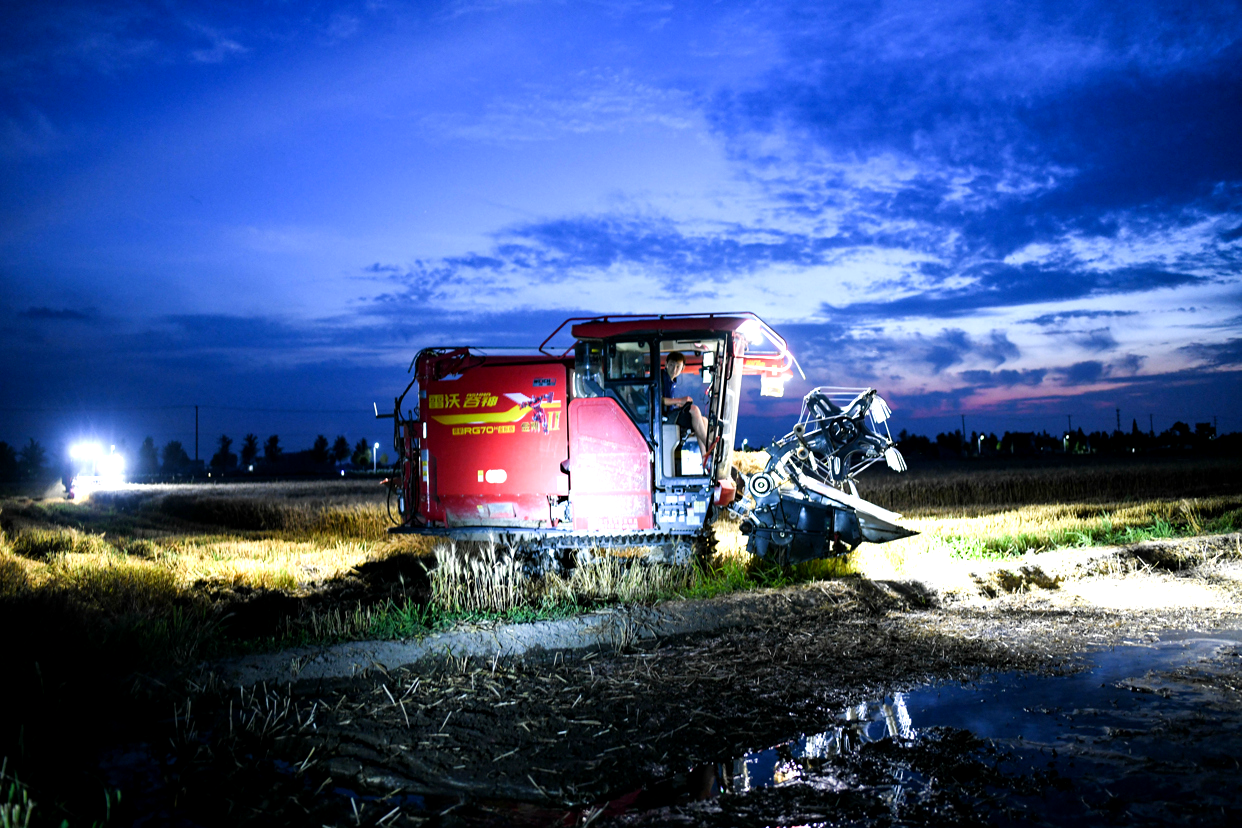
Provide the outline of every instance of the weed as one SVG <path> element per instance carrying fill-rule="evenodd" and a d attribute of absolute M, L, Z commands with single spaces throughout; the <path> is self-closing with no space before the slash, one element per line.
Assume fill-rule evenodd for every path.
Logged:
<path fill-rule="evenodd" d="M 15 597 L 28 591 L 30 587 L 29 578 L 23 561 L 4 549 L 0 549 L 0 600 L 11 598 Z"/>
<path fill-rule="evenodd" d="M 28 790 L 14 774 L 8 774 L 8 761 L 7 757 L 0 762 L 0 788 L 3 794 L 3 801 L 0 801 L 0 828 L 28 828 L 36 805 L 31 799 Z"/>
<path fill-rule="evenodd" d="M 87 534 L 74 529 L 58 529 L 26 529 L 17 532 L 10 545 L 15 553 L 24 557 L 35 559 L 45 559 L 57 555 L 79 553 L 96 554 L 116 551 L 105 541 L 102 535 Z"/>

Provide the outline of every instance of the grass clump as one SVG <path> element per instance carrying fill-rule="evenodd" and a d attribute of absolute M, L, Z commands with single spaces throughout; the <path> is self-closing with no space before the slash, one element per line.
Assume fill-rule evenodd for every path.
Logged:
<path fill-rule="evenodd" d="M 102 535 L 96 535 L 82 532 L 76 529 L 50 528 L 52 529 L 26 529 L 17 532 L 10 543 L 10 547 L 14 553 L 28 558 L 43 559 L 65 554 L 95 554 L 106 553 L 113 550 Z"/>
<path fill-rule="evenodd" d="M 0 787 L 2 794 L 0 801 L 0 828 L 27 828 L 30 824 L 36 804 L 30 797 L 28 790 L 15 775 L 8 772 L 8 760 L 6 756 L 0 763 Z"/>

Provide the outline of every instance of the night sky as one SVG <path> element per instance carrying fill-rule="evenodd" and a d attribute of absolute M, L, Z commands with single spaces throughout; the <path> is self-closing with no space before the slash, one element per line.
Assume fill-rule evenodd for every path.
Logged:
<path fill-rule="evenodd" d="M 784 401 L 759 401 L 756 380 L 739 433 L 761 443 L 791 425 L 799 397 L 814 384 L 877 386 L 895 409 L 894 427 L 929 434 L 961 427 L 997 430 L 1113 429 L 1119 408 L 1124 427 L 1212 421 L 1224 432 L 1242 428 L 1242 6 L 1221 2 L 669 3 L 482 2 L 6 4 L 0 22 L 0 338 L 0 439 L 19 445 L 34 436 L 52 449 L 86 434 L 135 448 L 144 436 L 193 444 L 193 404 L 201 405 L 203 458 L 219 434 L 279 433 L 287 449 L 307 448 L 316 434 L 385 440 L 391 426 L 371 420 L 371 402 L 390 406 L 415 352 L 426 344 L 538 344 L 566 315 L 754 310 L 788 337 L 808 375 Z"/>

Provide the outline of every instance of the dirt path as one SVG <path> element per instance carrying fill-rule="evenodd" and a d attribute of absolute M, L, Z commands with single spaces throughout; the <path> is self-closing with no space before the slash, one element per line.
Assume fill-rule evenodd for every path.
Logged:
<path fill-rule="evenodd" d="M 927 683 L 968 680 L 988 671 L 1074 671 L 1084 650 L 1154 641 L 1162 631 L 1242 628 L 1242 539 L 1237 535 L 1109 550 L 1082 550 L 942 573 L 938 583 L 890 584 L 847 579 L 774 592 L 750 600 L 745 623 L 668 638 L 613 637 L 607 646 L 504 657 L 433 655 L 410 667 L 378 666 L 350 678 L 325 677 L 236 689 L 218 674 L 205 674 L 178 730 L 180 807 L 237 821 L 283 813 L 328 822 L 357 819 L 388 824 L 573 824 L 594 817 L 603 804 L 651 788 L 651 782 L 724 761 L 795 736 L 829 730 L 845 707 Z M 256 774 L 255 763 L 277 770 Z M 210 787 L 188 780 L 213 779 Z"/>

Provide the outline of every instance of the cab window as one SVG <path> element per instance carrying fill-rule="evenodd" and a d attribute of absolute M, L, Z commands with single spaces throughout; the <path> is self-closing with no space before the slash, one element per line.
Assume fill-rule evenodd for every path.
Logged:
<path fill-rule="evenodd" d="M 606 344 L 607 356 L 607 379 L 612 380 L 649 380 L 651 376 L 651 350 L 648 342 L 610 342 Z"/>

